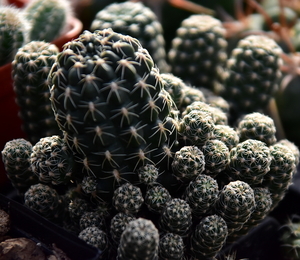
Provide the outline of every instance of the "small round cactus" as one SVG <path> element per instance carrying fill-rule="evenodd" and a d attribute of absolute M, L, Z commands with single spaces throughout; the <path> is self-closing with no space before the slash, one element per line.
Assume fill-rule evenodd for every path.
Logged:
<path fill-rule="evenodd" d="M 232 233 L 241 229 L 244 223 L 248 221 L 255 207 L 255 201 L 254 192 L 250 185 L 245 182 L 239 180 L 231 182 L 223 187 L 220 191 L 219 197 L 215 205 L 215 210 L 216 214 L 222 217 L 226 222 L 228 230 L 228 236 Z"/>
<path fill-rule="evenodd" d="M 132 260 L 153 260 L 157 259 L 158 255 L 159 239 L 159 233 L 157 229 L 151 221 L 147 219 L 142 218 L 138 218 L 129 222 L 121 236 L 120 243 L 118 249 L 118 259 L 127 260 L 131 259 Z"/>
<path fill-rule="evenodd" d="M 191 181 L 184 191 L 183 198 L 190 206 L 192 210 L 192 213 L 195 218 L 199 219 L 201 218 L 212 210 L 218 198 L 219 190 L 217 181 L 210 176 L 201 174 L 194 179 L 196 180 Z"/>
<path fill-rule="evenodd" d="M 238 135 L 239 133 L 240 142 L 250 139 L 253 139 L 258 140 L 264 142 L 269 146 L 274 144 L 277 141 L 276 136 L 276 129 L 274 121 L 271 117 L 268 116 L 258 112 L 254 112 L 245 115 L 241 118 L 238 124 L 237 129 Z"/>
<path fill-rule="evenodd" d="M 241 142 L 235 147 L 231 149 L 230 154 L 230 161 L 228 167 L 229 168 L 228 172 L 233 180 L 241 180 L 246 182 L 252 186 L 256 186 L 261 184 L 264 180 L 264 176 L 269 172 L 272 158 L 271 156 L 269 147 L 265 143 L 258 140 L 252 139 L 248 139 L 248 140 Z"/>
<path fill-rule="evenodd" d="M 157 180 L 159 174 L 159 170 L 158 169 L 155 165 L 151 164 L 146 164 L 138 169 L 138 173 L 139 181 L 144 184 L 149 185 L 153 183 Z"/>
<path fill-rule="evenodd" d="M 114 194 L 112 200 L 113 205 L 119 212 L 123 212 L 127 214 L 136 214 L 140 209 L 144 201 L 140 188 L 136 186 L 129 183 L 125 183 L 119 187 L 114 191 Z"/>
<path fill-rule="evenodd" d="M 204 217 L 196 227 L 191 236 L 190 241 L 190 247 L 191 255 L 197 259 L 214 259 L 214 258 L 222 248 L 227 238 L 228 234 L 227 224 L 223 218 L 217 215 L 211 215 Z"/>
<path fill-rule="evenodd" d="M 105 221 L 103 217 L 99 212 L 95 211 L 88 211 L 84 213 L 83 214 L 80 218 L 79 223 L 80 230 L 83 230 L 89 227 L 95 226 L 96 227 L 102 230 L 106 229 L 105 228 Z"/>
<path fill-rule="evenodd" d="M 192 221 L 192 212 L 191 208 L 188 203 L 184 200 L 177 198 L 173 198 L 167 203 L 165 207 L 162 211 L 160 217 L 160 226 L 163 231 L 177 234 L 183 236 L 187 235 L 187 234 L 191 227 Z"/>
<path fill-rule="evenodd" d="M 167 233 L 160 237 L 159 244 L 159 249 L 158 251 L 159 259 L 164 260 L 172 259 L 175 260 L 180 260 L 184 259 L 185 245 L 183 240 L 182 237 L 176 234 L 172 233 Z"/>
<path fill-rule="evenodd" d="M 236 130 L 232 127 L 228 125 L 215 125 L 215 126 L 212 139 L 216 139 L 222 141 L 228 148 L 230 150 L 234 147 L 240 142 L 239 135 Z"/>
<path fill-rule="evenodd" d="M 175 153 L 174 158 L 172 164 L 172 169 L 175 176 L 184 181 L 188 181 L 192 180 L 204 171 L 205 167 L 205 160 L 203 152 L 196 146 L 185 146 Z"/>

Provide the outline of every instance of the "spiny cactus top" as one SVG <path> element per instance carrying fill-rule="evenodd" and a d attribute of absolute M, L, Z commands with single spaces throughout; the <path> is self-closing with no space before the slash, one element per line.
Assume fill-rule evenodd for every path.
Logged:
<path fill-rule="evenodd" d="M 229 170 L 229 175 L 235 180 L 241 180 L 246 182 L 252 186 L 256 186 L 261 184 L 263 180 L 265 175 L 269 172 L 272 158 L 269 147 L 263 142 L 258 140 L 252 139 L 248 139 L 248 140 L 241 142 L 235 147 L 231 149 L 230 154 L 230 161 L 228 166 Z"/>
<path fill-rule="evenodd" d="M 240 142 L 239 135 L 236 130 L 232 127 L 228 125 L 215 125 L 214 131 L 213 134 L 212 139 L 216 139 L 222 141 L 228 148 L 230 150 L 234 147 Z"/>
<path fill-rule="evenodd" d="M 120 243 L 118 249 L 118 259 L 127 260 L 153 260 L 157 259 L 159 243 L 159 233 L 157 229 L 151 221 L 147 219 L 142 218 L 138 218 L 129 222 L 121 236 Z"/>
<path fill-rule="evenodd" d="M 56 57 L 59 51 L 56 45 L 41 41 L 31 41 L 18 50 L 12 63 L 12 72 L 14 83 L 14 90 L 16 94 L 16 99 L 17 103 L 20 108 L 20 115 L 23 124 L 23 128 L 32 144 L 34 144 L 39 141 L 39 139 L 47 136 L 58 135 L 62 134 L 56 122 L 49 98 L 50 98 L 49 84 L 48 79 L 48 74 L 52 66 L 56 60 Z"/>
<path fill-rule="evenodd" d="M 174 198 L 167 202 L 165 207 L 161 213 L 160 220 L 160 225 L 162 230 L 166 232 L 170 232 L 183 236 L 187 235 L 192 223 L 192 212 L 191 208 L 188 203 L 184 200 L 178 198 Z"/>
<path fill-rule="evenodd" d="M 204 171 L 205 167 L 205 158 L 203 152 L 196 146 L 185 146 L 181 148 L 180 149 L 180 150 L 175 153 L 174 159 L 172 163 L 172 169 L 175 176 L 184 181 L 188 181 L 192 180 Z"/>
<path fill-rule="evenodd" d="M 157 167 L 156 167 L 152 164 L 147 164 L 143 166 L 142 166 L 138 169 L 138 173 L 139 181 L 144 184 L 148 185 L 154 183 L 158 177 L 159 173 L 159 171 Z"/>
<path fill-rule="evenodd" d="M 281 49 L 274 40 L 266 36 L 260 35 L 250 35 L 239 41 L 237 47 L 232 51 L 230 59 L 227 62 L 228 75 L 225 81 L 225 88 L 223 96 L 226 100 L 230 102 L 234 115 L 235 116 L 245 113 L 249 113 L 257 111 L 264 108 L 277 90 L 278 86 L 278 81 L 281 75 L 280 68 L 281 60 L 280 55 L 282 51 Z"/>
<path fill-rule="evenodd" d="M 29 36 L 31 41 L 42 41 L 51 42 L 63 33 L 67 26 L 67 22 L 72 12 L 70 2 L 69 0 L 32 0 L 24 7 L 24 15 L 30 24 Z"/>
<path fill-rule="evenodd" d="M 27 20 L 23 16 L 20 10 L 12 6 L 0 6 L 0 67 L 7 63 L 12 61 L 18 49 L 29 41 L 28 33 L 27 31 L 29 27 Z"/>
<path fill-rule="evenodd" d="M 88 211 L 84 213 L 83 214 L 81 217 L 79 222 L 80 230 L 83 230 L 88 227 L 94 226 L 102 230 L 105 230 L 105 221 L 103 217 L 100 212 L 94 211 Z"/>
<path fill-rule="evenodd" d="M 220 192 L 218 200 L 216 201 L 215 208 L 216 214 L 222 217 L 226 222 L 228 229 L 228 234 L 231 234 L 232 232 L 240 230 L 245 222 L 248 221 L 255 207 L 255 202 L 254 191 L 247 182 L 239 181 L 234 181 L 224 186 Z"/>
<path fill-rule="evenodd" d="M 193 232 L 190 239 L 191 241 L 191 254 L 197 259 L 213 259 L 221 249 L 225 243 L 228 233 L 227 225 L 224 219 L 217 215 L 209 215 L 202 219 Z"/>
<path fill-rule="evenodd" d="M 136 38 L 141 42 L 142 46 L 148 50 L 155 63 L 162 72 L 168 72 L 169 70 L 168 65 L 166 61 L 165 42 L 163 34 L 163 29 L 154 12 L 148 7 L 141 2 L 125 1 L 121 3 L 113 3 L 108 5 L 97 13 L 92 22 L 90 29 L 92 31 L 110 28 L 116 32 Z"/>
<path fill-rule="evenodd" d="M 217 181 L 210 176 L 201 174 L 194 179 L 196 180 L 192 180 L 186 188 L 183 195 L 183 199 L 187 201 L 190 206 L 192 210 L 193 216 L 199 219 L 212 210 L 218 198 L 219 190 Z"/>
<path fill-rule="evenodd" d="M 182 237 L 176 234 L 172 233 L 167 233 L 161 236 L 159 242 L 159 252 L 158 250 L 159 259 L 164 260 L 172 259 L 175 260 L 180 260 L 184 259 L 185 246 Z"/>
<path fill-rule="evenodd" d="M 155 185 L 147 190 L 145 196 L 145 203 L 147 206 L 149 210 L 154 212 L 159 213 L 163 210 L 165 206 L 172 198 L 168 190 L 164 187 L 160 185 Z"/>
<path fill-rule="evenodd" d="M 296 167 L 298 166 L 300 158 L 300 151 L 297 145 L 291 141 L 287 139 L 282 139 L 277 142 L 280 144 L 286 145 L 294 154 L 295 156 L 295 161 Z"/>
<path fill-rule="evenodd" d="M 276 136 L 276 129 L 274 121 L 272 118 L 259 112 L 254 112 L 245 115 L 241 118 L 237 127 L 237 131 L 239 135 L 240 141 L 240 142 L 244 141 L 248 139 L 254 139 L 259 140 L 266 143 L 269 146 L 273 144 L 277 141 Z"/>
<path fill-rule="evenodd" d="M 107 247 L 108 249 L 108 242 L 109 244 L 108 238 L 106 232 L 105 232 L 97 227 L 93 226 L 83 229 L 79 234 L 78 237 L 86 242 L 86 243 L 91 245 L 101 250 L 103 255 L 103 250 L 104 252 Z"/>
<path fill-rule="evenodd" d="M 64 141 L 60 136 L 54 135 L 53 136 L 41 138 L 37 143 L 33 146 L 32 151 L 30 158 L 31 168 L 32 172 L 36 174 L 39 178 L 40 182 L 47 183 L 51 183 L 55 185 L 66 183 L 71 179 L 72 172 L 74 161 L 72 153 Z"/>
<path fill-rule="evenodd" d="M 206 102 L 206 98 L 204 94 L 199 88 L 193 87 L 189 85 L 185 85 L 184 87 L 183 85 L 183 95 L 180 103 L 178 106 L 178 108 L 181 113 L 185 110 L 187 106 L 192 104 L 193 102 L 198 101 Z"/>
<path fill-rule="evenodd" d="M 81 162 L 87 173 L 107 182 L 106 188 L 111 187 L 110 193 L 114 191 L 114 184 L 123 178 L 121 169 L 126 167 L 128 171 L 134 172 L 147 163 L 157 164 L 162 158 L 154 156 L 154 152 L 165 145 L 174 142 L 171 138 L 175 138 L 174 133 L 177 129 L 173 122 L 167 119 L 174 103 L 171 97 L 163 88 L 163 82 L 158 71 L 155 67 L 152 59 L 147 50 L 143 48 L 137 39 L 114 32 L 110 29 L 92 32 L 86 31 L 76 39 L 66 44 L 64 49 L 58 56 L 57 61 L 52 67 L 50 74 L 50 79 L 52 83 L 51 91 L 51 100 L 58 124 L 65 134 L 65 139 L 74 152 L 79 153 Z"/>
<path fill-rule="evenodd" d="M 226 47 L 227 49 L 227 42 L 225 39 L 225 30 L 222 25 L 221 21 L 209 15 L 200 15 L 192 15 L 184 20 L 182 22 L 176 33 L 176 37 L 173 39 L 171 48 L 168 54 L 171 67 L 171 72 L 175 75 L 181 78 L 192 85 L 200 87 L 205 87 L 214 90 L 215 88 L 219 90 L 218 72 L 222 71 L 222 67 L 223 67 L 227 58 Z"/>

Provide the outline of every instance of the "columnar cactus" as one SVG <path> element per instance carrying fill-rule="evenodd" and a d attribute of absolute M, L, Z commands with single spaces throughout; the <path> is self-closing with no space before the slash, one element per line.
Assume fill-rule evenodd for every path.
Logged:
<path fill-rule="evenodd" d="M 159 259 L 164 260 L 172 259 L 175 260 L 180 260 L 184 259 L 185 246 L 182 237 L 176 234 L 172 233 L 167 233 L 161 236 L 159 242 L 159 248 L 158 253 Z"/>
<path fill-rule="evenodd" d="M 31 41 L 42 41 L 51 42 L 63 33 L 67 26 L 67 22 L 72 12 L 71 6 L 69 0 L 32 0 L 25 6 L 24 11 L 24 17 L 28 20 L 30 24 L 29 37 Z"/>
<path fill-rule="evenodd" d="M 71 180 L 72 176 L 72 171 L 74 163 L 73 155 L 67 145 L 61 137 L 54 134 L 53 136 L 41 138 L 32 148 L 32 152 L 30 156 L 30 160 L 31 168 L 32 172 L 38 176 L 40 182 L 45 183 L 49 183 L 56 185 L 67 183 Z"/>
<path fill-rule="evenodd" d="M 226 47 L 227 49 L 227 42 L 225 39 L 225 28 L 223 28 L 221 21 L 209 15 L 200 15 L 192 15 L 183 20 L 179 28 L 177 29 L 176 36 L 173 40 L 168 55 L 171 67 L 171 72 L 175 75 L 194 86 L 205 87 L 217 92 L 219 91 L 221 85 L 219 75 L 220 75 L 227 58 Z"/>
<path fill-rule="evenodd" d="M 30 156 L 32 152 L 32 144 L 28 141 L 22 138 L 18 139 L 14 139 L 10 141 L 6 142 L 6 143 L 2 151 L 1 150 L 2 159 L 6 172 L 7 176 L 13 185 L 17 190 L 20 194 L 24 194 L 30 186 L 38 183 L 38 177 L 31 170 L 30 165 Z"/>
<path fill-rule="evenodd" d="M 42 41 L 31 41 L 19 49 L 16 54 L 12 63 L 12 71 L 14 88 L 17 103 L 20 108 L 20 116 L 22 120 L 23 128 L 28 138 L 33 145 L 41 138 L 54 135 L 63 135 L 56 122 L 49 98 L 50 98 L 50 92 L 48 84 L 48 74 L 52 66 L 56 60 L 56 57 L 59 51 L 55 45 Z"/>
<path fill-rule="evenodd" d="M 189 205 L 191 207 L 192 213 L 195 218 L 200 219 L 212 211 L 217 200 L 219 195 L 219 190 L 217 181 L 210 176 L 201 174 L 196 177 L 196 179 L 191 181 L 184 191 L 183 198 Z"/>
<path fill-rule="evenodd" d="M 183 146 L 180 150 L 175 153 L 173 163 L 172 161 L 172 166 L 173 174 L 178 178 L 183 181 L 188 182 L 194 179 L 205 170 L 205 164 L 206 164 L 204 155 L 202 151 L 196 146 Z"/>
<path fill-rule="evenodd" d="M 184 200 L 178 198 L 174 198 L 167 202 L 165 206 L 165 207 L 162 211 L 160 217 L 159 224 L 161 228 L 164 232 L 169 232 L 177 234 L 181 236 L 186 236 L 191 227 L 192 223 L 192 212 L 191 208 L 188 203 Z"/>
<path fill-rule="evenodd" d="M 278 81 L 281 76 L 280 68 L 281 62 L 281 56 L 282 50 L 273 39 L 263 35 L 250 35 L 240 40 L 236 48 L 232 52 L 230 58 L 227 62 L 227 72 L 228 74 L 225 80 L 222 96 L 230 103 L 233 120 L 237 119 L 241 115 L 258 111 L 266 107 L 270 99 L 275 93 L 278 87 Z"/>
<path fill-rule="evenodd" d="M 219 197 L 215 205 L 215 210 L 216 214 L 222 217 L 226 222 L 228 230 L 228 236 L 232 233 L 241 229 L 244 223 L 248 221 L 255 207 L 255 201 L 254 192 L 250 185 L 245 182 L 239 180 L 231 182 L 223 187 L 223 188 L 220 192 Z"/>
<path fill-rule="evenodd" d="M 213 177 L 214 178 L 221 172 L 226 169 L 230 161 L 230 152 L 228 148 L 225 143 L 219 140 L 215 139 L 210 139 L 212 140 L 207 140 L 201 148 L 202 153 L 203 152 L 205 160 L 205 169 L 203 173 Z"/>
<path fill-rule="evenodd" d="M 276 137 L 276 127 L 273 119 L 270 117 L 259 112 L 255 112 L 247 114 L 246 114 L 240 119 L 237 127 L 237 131 L 239 135 L 240 142 L 244 141 L 248 139 L 253 139 L 261 141 L 267 144 L 267 146 L 273 145 L 277 140 Z"/>
<path fill-rule="evenodd" d="M 0 65 L 1 67 L 7 63 L 12 61 L 18 49 L 28 42 L 29 40 L 27 31 L 29 27 L 27 20 L 23 16 L 20 10 L 14 7 L 10 6 L 0 6 Z"/>
<path fill-rule="evenodd" d="M 138 218 L 129 222 L 121 236 L 120 243 L 118 249 L 118 259 L 123 260 L 143 260 L 147 259 L 149 260 L 153 260 L 157 259 L 158 255 L 159 239 L 159 233 L 157 229 L 151 221 L 147 219 L 142 218 Z"/>
<path fill-rule="evenodd" d="M 112 199 L 112 203 L 116 210 L 120 212 L 123 212 L 127 214 L 136 214 L 140 209 L 144 201 L 140 188 L 136 186 L 129 183 L 125 183 L 119 187 L 114 191 L 114 194 Z"/>
<path fill-rule="evenodd" d="M 150 162 L 159 168 L 159 163 L 166 156 L 164 146 L 168 146 L 175 142 L 177 126 L 168 116 L 175 107 L 171 97 L 163 88 L 163 81 L 150 55 L 141 45 L 137 39 L 107 29 L 93 32 L 86 31 L 77 38 L 65 45 L 65 49 L 58 55 L 57 62 L 53 65 L 49 76 L 51 83 L 51 101 L 59 127 L 64 131 L 66 141 L 76 154 L 85 174 L 94 176 L 102 182 L 97 186 L 105 197 L 104 200 L 110 200 L 114 190 L 124 179 L 133 183 L 138 182 L 136 171 L 142 166 Z"/>
<path fill-rule="evenodd" d="M 214 259 L 214 258 L 222 248 L 225 243 L 228 233 L 227 225 L 224 219 L 217 215 L 211 215 L 204 217 L 196 227 L 191 236 L 190 241 L 190 247 L 191 255 L 197 259 Z"/>
<path fill-rule="evenodd" d="M 156 14 L 141 2 L 126 1 L 121 3 L 113 3 L 100 10 L 95 16 L 91 24 L 90 29 L 92 31 L 110 28 L 119 33 L 131 36 L 138 39 L 144 48 L 148 50 L 155 63 L 162 72 L 170 72 L 166 60 L 165 43 L 162 26 L 158 20 Z"/>
<path fill-rule="evenodd" d="M 235 147 L 231 149 L 230 154 L 230 161 L 228 165 L 228 172 L 233 180 L 241 180 L 248 183 L 251 186 L 256 186 L 261 185 L 263 181 L 265 176 L 270 171 L 270 167 L 272 158 L 269 147 L 263 142 L 258 140 L 252 139 L 248 139 L 248 140 L 241 142 Z"/>

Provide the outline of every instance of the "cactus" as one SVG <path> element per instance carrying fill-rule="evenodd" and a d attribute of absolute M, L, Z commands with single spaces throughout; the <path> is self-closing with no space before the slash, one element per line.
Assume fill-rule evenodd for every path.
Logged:
<path fill-rule="evenodd" d="M 188 182 L 192 180 L 204 171 L 205 167 L 205 158 L 203 152 L 196 146 L 183 146 L 185 147 L 180 148 L 180 150 L 175 153 L 174 159 L 172 163 L 172 167 L 173 173 L 176 177 L 183 181 Z"/>
<path fill-rule="evenodd" d="M 76 227 L 79 227 L 80 229 L 80 220 L 85 213 L 91 211 L 91 205 L 84 199 L 80 197 L 75 197 L 74 199 L 70 201 L 67 205 L 67 211 L 70 218 L 71 223 Z"/>
<path fill-rule="evenodd" d="M 178 235 L 173 233 L 167 233 L 161 236 L 159 242 L 159 249 L 158 251 L 159 259 L 164 260 L 172 259 L 175 260 L 180 260 L 184 259 L 184 255 L 185 247 L 184 242 L 181 236 Z"/>
<path fill-rule="evenodd" d="M 228 147 L 229 151 L 238 144 L 240 143 L 240 139 L 239 135 L 236 130 L 232 127 L 228 125 L 215 125 L 214 131 L 213 134 L 212 139 L 220 140 L 221 141 Z"/>
<path fill-rule="evenodd" d="M 224 219 L 217 215 L 211 215 L 204 217 L 196 227 L 191 236 L 190 241 L 191 246 L 190 251 L 191 251 L 191 255 L 197 259 L 214 259 L 214 258 L 222 248 L 225 243 L 228 233 L 227 225 Z"/>
<path fill-rule="evenodd" d="M 118 249 L 118 259 L 123 260 L 144 260 L 146 259 L 153 260 L 157 259 L 158 255 L 159 239 L 159 233 L 157 229 L 151 221 L 147 219 L 142 218 L 138 218 L 129 222 L 121 236 L 120 243 Z"/>
<path fill-rule="evenodd" d="M 276 137 L 276 127 L 273 119 L 270 117 L 259 112 L 254 112 L 245 115 L 240 119 L 237 127 L 237 131 L 239 135 L 240 142 L 244 141 L 248 139 L 253 139 L 261 141 L 267 144 L 267 146 L 273 145 L 277 140 Z"/>
<path fill-rule="evenodd" d="M 232 233 L 241 229 L 244 223 L 248 221 L 255 207 L 255 201 L 254 192 L 248 183 L 239 180 L 237 181 L 233 181 L 223 187 L 220 191 L 219 197 L 215 205 L 215 214 L 221 216 L 225 221 L 227 225 L 228 231 L 228 235 L 232 234 Z"/>
<path fill-rule="evenodd" d="M 127 225 L 131 221 L 136 219 L 133 215 L 129 214 L 126 214 L 122 212 L 118 212 L 117 214 L 113 216 L 110 222 L 110 227 L 109 232 L 114 244 L 117 248 L 120 242 L 121 236 Z"/>
<path fill-rule="evenodd" d="M 159 213 L 164 209 L 166 205 L 172 198 L 168 190 L 164 187 L 160 185 L 155 185 L 146 191 L 145 198 L 145 203 L 150 211 L 154 212 Z"/>
<path fill-rule="evenodd" d="M 136 186 L 129 183 L 125 183 L 119 187 L 114 191 L 114 194 L 112 199 L 112 203 L 116 210 L 120 212 L 123 212 L 127 214 L 136 214 L 140 209 L 144 201 L 140 188 Z"/>
<path fill-rule="evenodd" d="M 281 76 L 280 66 L 282 61 L 280 56 L 282 50 L 273 39 L 263 35 L 250 35 L 240 40 L 237 46 L 232 52 L 230 57 L 227 62 L 227 75 L 224 84 L 224 91 L 220 94 L 230 103 L 232 122 L 238 119 L 241 115 L 254 112 L 258 112 L 263 109 L 268 105 L 269 101 L 275 94 L 278 88 L 278 82 Z"/>
<path fill-rule="evenodd" d="M 50 70 L 56 59 L 59 49 L 53 44 L 41 41 L 31 41 L 19 49 L 16 54 L 12 63 L 12 71 L 14 88 L 17 103 L 20 109 L 20 116 L 22 120 L 23 128 L 30 142 L 34 145 L 41 138 L 54 135 L 63 135 L 56 122 L 49 98 L 50 98 L 50 92 L 47 78 Z"/>
<path fill-rule="evenodd" d="M 51 42 L 62 34 L 67 27 L 67 23 L 72 11 L 70 3 L 68 0 L 31 0 L 25 7 L 23 11 L 26 19 L 30 24 L 29 37 L 31 41 L 40 41 Z"/>
<path fill-rule="evenodd" d="M 152 164 L 146 164 L 138 169 L 138 173 L 139 181 L 144 184 L 149 185 L 155 183 L 156 179 L 157 180 L 159 173 L 158 168 L 156 167 Z"/>
<path fill-rule="evenodd" d="M 270 169 L 272 158 L 269 147 L 265 143 L 258 140 L 248 139 L 248 140 L 241 142 L 235 147 L 231 149 L 230 154 L 230 161 L 228 167 L 228 173 L 233 180 L 241 180 L 248 183 L 251 186 L 256 186 L 261 185 L 265 176 L 269 173 Z"/>
<path fill-rule="evenodd" d="M 1 150 L 2 159 L 6 172 L 8 178 L 16 189 L 20 195 L 27 191 L 30 186 L 38 183 L 38 177 L 31 171 L 30 166 L 30 156 L 32 152 L 32 144 L 28 141 L 22 138 L 14 139 L 10 141 L 6 142 L 6 143 L 2 151 Z"/>
<path fill-rule="evenodd" d="M 82 214 L 79 221 L 79 226 L 81 231 L 89 227 L 95 226 L 101 230 L 105 230 L 105 220 L 104 218 L 99 212 L 95 211 L 87 211 Z"/>
<path fill-rule="evenodd" d="M 205 169 L 203 173 L 210 176 L 214 178 L 228 166 L 230 161 L 230 152 L 228 148 L 225 144 L 225 143 L 219 140 L 213 139 L 209 140 L 207 140 L 202 147 L 201 150 L 203 152 L 205 160 Z"/>
<path fill-rule="evenodd" d="M 60 136 L 54 135 L 53 136 L 41 138 L 32 148 L 32 152 L 30 156 L 30 160 L 31 168 L 32 172 L 38 176 L 40 182 L 45 183 L 54 184 L 52 185 L 67 184 L 71 180 L 72 176 L 72 171 L 74 163 L 74 159 L 72 153 L 64 141 Z"/>
<path fill-rule="evenodd" d="M 16 8 L 12 6 L 0 6 L 0 32 L 1 30 L 0 37 L 0 67 L 12 61 L 18 49 L 27 43 L 29 39 L 27 31 L 29 27 L 27 20 L 23 16 L 21 11 Z"/>
<path fill-rule="evenodd" d="M 219 190 L 217 181 L 210 176 L 201 174 L 196 177 L 196 179 L 191 181 L 184 191 L 183 198 L 191 207 L 192 213 L 195 218 L 200 219 L 204 216 L 211 212 L 218 198 L 219 194 Z"/>
<path fill-rule="evenodd" d="M 169 201 L 166 204 L 164 208 L 161 213 L 159 222 L 160 228 L 161 230 L 165 232 L 169 232 L 177 234 L 181 236 L 186 236 L 191 227 L 192 223 L 192 212 L 191 208 L 188 203 L 184 200 L 178 198 L 174 198 Z"/>
<path fill-rule="evenodd" d="M 125 1 L 121 3 L 112 3 L 101 10 L 96 14 L 91 24 L 90 29 L 92 32 L 96 30 L 101 30 L 109 28 L 113 29 L 114 31 L 122 34 L 131 36 L 138 39 L 144 48 L 148 50 L 155 63 L 161 71 L 166 73 L 169 72 L 169 66 L 166 61 L 165 43 L 162 26 L 158 20 L 156 14 L 148 7 L 141 2 Z"/>
<path fill-rule="evenodd" d="M 31 185 L 29 189 L 25 192 L 24 197 L 24 205 L 47 219 L 57 223 L 61 223 L 64 219 L 64 213 L 65 211 L 64 206 L 65 206 L 61 197 L 56 190 L 47 185 L 40 183 Z"/>
<path fill-rule="evenodd" d="M 176 36 L 172 41 L 171 48 L 168 53 L 169 62 L 171 66 L 171 71 L 174 75 L 179 77 L 190 84 L 197 87 L 205 87 L 214 91 L 215 92 L 219 92 L 222 84 L 219 77 L 227 58 L 226 47 L 227 49 L 227 42 L 225 39 L 225 31 L 220 20 L 209 15 L 192 15 L 183 20 L 179 28 L 177 29 Z"/>
<path fill-rule="evenodd" d="M 99 188 L 104 200 L 109 201 L 113 195 L 113 191 L 120 185 L 124 179 L 134 184 L 138 182 L 136 171 L 145 164 L 150 163 L 159 168 L 162 158 L 156 155 L 166 156 L 163 147 L 175 142 L 177 127 L 173 121 L 169 119 L 169 115 L 175 107 L 170 95 L 163 88 L 163 81 L 150 56 L 137 39 L 107 29 L 102 31 L 98 30 L 93 33 L 86 31 L 77 38 L 65 45 L 65 49 L 58 55 L 57 62 L 53 65 L 49 76 L 51 81 L 51 101 L 58 124 L 65 134 L 64 138 L 73 151 L 77 154 L 77 161 L 81 162 L 83 174 L 95 176 L 100 181 Z"/>
<path fill-rule="evenodd" d="M 271 193 L 272 201 L 272 209 L 274 209 L 283 198 L 288 188 L 292 183 L 293 175 L 295 171 L 296 166 L 295 161 L 296 160 L 293 151 L 285 145 L 278 143 L 273 144 L 275 145 L 270 146 L 270 154 L 271 156 L 270 169 L 266 175 L 265 174 L 263 185 L 269 189 Z"/>

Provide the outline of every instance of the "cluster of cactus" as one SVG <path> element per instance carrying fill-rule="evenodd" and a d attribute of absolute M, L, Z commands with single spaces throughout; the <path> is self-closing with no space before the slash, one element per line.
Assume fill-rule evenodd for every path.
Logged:
<path fill-rule="evenodd" d="M 84 32 L 76 39 L 65 44 L 64 49 L 58 53 L 46 79 L 49 86 L 50 102 L 54 118 L 62 135 L 46 136 L 31 144 L 23 139 L 8 142 L 2 153 L 2 158 L 11 181 L 24 197 L 25 205 L 45 217 L 56 222 L 85 241 L 101 250 L 103 259 L 214 259 L 225 244 L 234 242 L 261 222 L 285 195 L 299 162 L 299 149 L 287 140 L 277 141 L 274 123 L 271 118 L 259 112 L 245 114 L 236 126 L 229 125 L 230 102 L 212 92 L 221 89 L 221 82 L 213 82 L 220 76 L 208 74 L 221 71 L 220 62 L 224 62 L 224 35 L 219 22 L 213 18 L 210 33 L 205 32 L 194 44 L 192 39 L 175 39 L 174 44 L 179 48 L 202 45 L 206 54 L 211 54 L 211 49 L 221 48 L 213 60 L 214 64 L 203 61 L 187 68 L 191 72 L 200 68 L 213 79 L 210 86 L 198 81 L 193 88 L 178 68 L 172 73 L 161 73 L 151 53 L 138 39 L 111 28 L 114 23 L 122 29 L 123 23 L 134 32 L 140 26 L 126 24 L 125 18 L 117 18 L 103 24 L 109 28 Z M 266 52 L 246 49 L 244 57 L 240 58 L 241 50 L 233 51 L 246 70 L 254 52 L 258 57 Z M 198 36 L 197 28 L 180 28 L 178 32 L 181 36 Z M 275 77 L 277 77 L 278 51 L 277 47 L 273 54 Z M 207 22 L 211 17 L 195 16 L 191 20 L 200 18 Z M 269 78 L 265 80 L 264 86 L 274 85 Z M 229 74 L 225 88 L 230 80 L 239 79 Z M 111 14 L 105 13 L 111 6 L 101 14 L 111 20 Z M 176 55 L 174 48 L 168 55 L 175 59 Z M 143 23 L 147 16 L 147 12 L 145 16 L 136 15 Z M 124 11 L 116 3 L 118 15 Z M 183 49 L 180 58 L 189 56 Z M 259 47 L 250 39 L 249 46 Z M 263 58 L 269 64 L 272 57 Z M 262 71 L 260 63 L 253 63 Z M 133 2 L 126 2 L 130 6 L 135 6 Z M 17 71 L 22 65 L 15 65 Z M 252 80 L 257 76 L 249 75 Z M 270 73 L 267 66 L 265 73 Z"/>
<path fill-rule="evenodd" d="M 69 17 L 72 13 L 72 9 L 69 0 L 32 0 L 23 8 L 17 8 L 12 5 L 4 4 L 0 6 L 0 25 L 1 29 L 0 42 L 0 66 L 4 65 L 12 61 L 19 48 L 31 41 L 42 41 L 51 42 L 63 33 L 66 28 Z"/>

